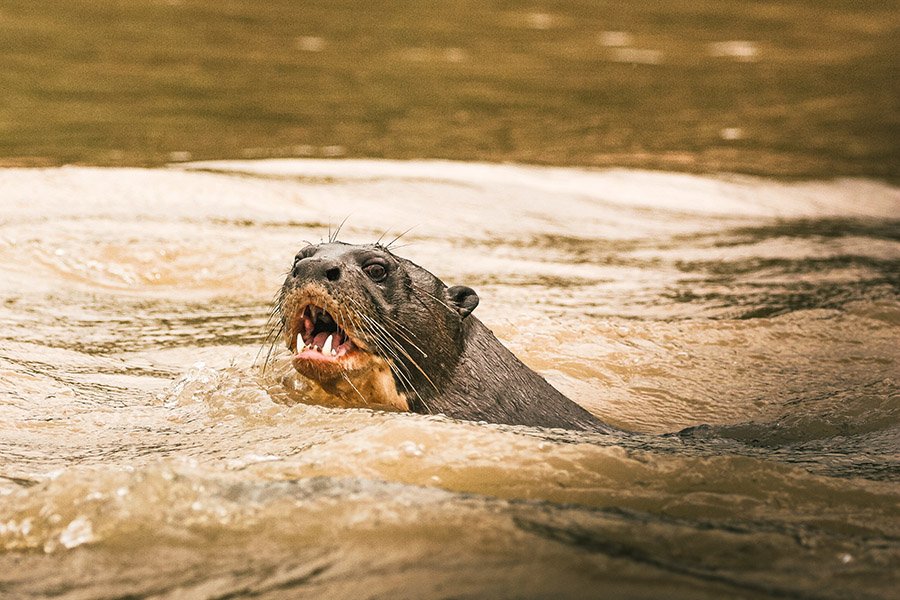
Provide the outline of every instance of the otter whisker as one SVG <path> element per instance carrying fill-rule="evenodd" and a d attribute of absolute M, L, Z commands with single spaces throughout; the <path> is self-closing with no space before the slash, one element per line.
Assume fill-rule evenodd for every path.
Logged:
<path fill-rule="evenodd" d="M 422 353 L 423 358 L 427 358 L 428 356 L 416 343 L 409 339 L 410 338 L 403 333 L 397 330 L 397 335 L 401 337 L 417 350 L 421 355 Z M 392 339 L 396 342 L 397 340 L 393 338 L 393 334 L 391 334 L 380 324 L 376 322 L 375 324 L 380 328 L 385 331 L 386 334 L 391 336 Z"/>
<path fill-rule="evenodd" d="M 409 228 L 401 233 L 397 236 L 390 242 L 387 245 L 383 246 L 385 250 L 390 250 L 392 245 L 408 233 L 418 225 L 414 225 Z"/>
<path fill-rule="evenodd" d="M 331 233 L 329 224 L 329 243 L 333 243 L 337 241 L 337 238 L 342 228 L 351 215 L 351 213 L 345 217 L 337 227 L 333 234 Z"/>
<path fill-rule="evenodd" d="M 258 359 L 263 349 L 270 338 L 272 341 L 268 345 L 268 349 L 266 353 L 266 357 L 263 363 L 263 372 L 264 374 L 269 365 L 271 356 L 274 350 L 275 345 L 283 332 L 284 332 L 285 326 L 283 321 L 278 328 L 273 327 L 265 339 L 263 345 L 258 352 L 254 360 L 254 365 Z"/>
<path fill-rule="evenodd" d="M 414 384 L 413 384 L 406 368 L 400 360 L 399 357 L 391 347 L 380 346 L 381 351 L 388 355 L 392 360 L 386 361 L 390 370 L 397 378 L 400 382 L 403 388 L 410 390 L 421 399 L 420 395 Z M 377 337 L 374 333 L 368 332 L 373 337 Z"/>
<path fill-rule="evenodd" d="M 401 350 L 415 365 L 415 362 L 408 354 L 399 342 L 391 336 L 390 338 L 386 337 L 391 335 L 380 324 L 364 313 L 358 302 L 352 299 L 348 299 L 348 302 L 356 308 L 355 316 L 364 321 L 364 323 L 357 321 L 357 327 L 367 333 L 367 335 L 374 339 L 377 346 L 386 353 L 390 354 L 399 365 L 406 369 L 395 350 Z M 414 387 L 407 378 L 408 385 L 415 391 Z M 377 330 L 372 329 L 377 326 Z"/>
<path fill-rule="evenodd" d="M 367 319 L 370 324 L 378 328 L 392 340 L 394 345 L 416 368 L 434 388 L 436 390 L 440 389 L 437 386 L 417 362 L 406 350 L 403 346 L 392 337 L 390 333 L 386 330 L 378 323 L 364 315 L 360 315 L 365 319 Z"/>
<path fill-rule="evenodd" d="M 441 299 L 435 296 L 426 290 L 418 286 L 414 283 L 410 282 L 411 286 L 416 290 L 428 296 L 443 306 L 449 311 L 454 314 L 458 314 L 457 310 L 449 305 Z M 419 299 L 427 309 L 428 305 Z"/>
<path fill-rule="evenodd" d="M 426 409 L 429 413 L 431 410 L 413 383 L 407 368 L 400 359 L 395 350 L 395 343 L 391 343 L 382 335 L 362 323 L 357 323 L 357 329 L 373 339 L 381 351 L 390 356 L 394 360 L 388 361 L 389 368 L 405 388 L 411 391 Z M 359 317 L 366 317 L 362 313 L 358 313 Z"/>
<path fill-rule="evenodd" d="M 268 366 L 274 347 L 285 328 L 283 317 L 281 310 L 281 305 L 285 294 L 282 290 L 276 296 L 275 305 L 269 314 L 266 324 L 267 333 L 264 338 L 263 343 L 254 359 L 254 364 L 256 364 L 262 353 L 263 348 L 268 344 L 268 349 L 266 354 L 266 358 L 263 364 L 263 373 Z"/>
<path fill-rule="evenodd" d="M 410 335 L 416 339 L 416 341 L 420 341 L 416 335 L 408 328 L 388 315 L 383 315 L 382 318 L 388 321 L 395 326 L 406 331 Z M 405 340 L 415 347 L 426 359 L 428 355 L 414 342 L 402 332 L 396 332 Z"/>
<path fill-rule="evenodd" d="M 397 348 L 402 350 L 402 346 L 393 337 L 387 338 L 390 334 L 373 319 L 359 310 L 358 309 L 357 316 L 370 326 L 364 328 L 367 333 L 378 342 L 382 343 L 378 346 L 384 349 L 388 349 Z M 351 304 L 354 304 L 357 308 L 361 308 L 356 302 L 351 300 Z M 377 327 L 377 330 L 373 330 L 373 327 Z"/>
<path fill-rule="evenodd" d="M 411 375 L 406 366 L 394 350 L 399 350 L 425 378 L 435 390 L 439 389 L 437 386 L 419 364 L 387 330 L 379 323 L 366 315 L 357 301 L 347 298 L 357 309 L 357 315 L 372 326 L 384 333 L 371 336 L 378 340 L 382 340 L 380 346 L 382 350 L 391 355 L 399 366 L 402 366 L 409 374 L 405 377 L 401 377 L 399 372 L 393 368 L 390 369 L 397 374 L 402 383 L 411 388 L 428 412 L 432 411 L 411 381 Z M 368 328 L 370 335 L 374 333 Z M 427 355 L 419 349 L 422 354 L 427 357 Z M 385 339 L 385 334 L 391 339 Z"/>
<path fill-rule="evenodd" d="M 393 344 L 402 350 L 404 350 L 404 354 L 408 355 L 402 347 L 402 346 L 385 327 L 376 321 L 372 320 L 367 317 L 363 317 L 370 321 L 372 326 L 377 328 L 381 332 L 390 339 Z M 398 334 L 405 339 L 419 351 L 423 356 L 427 358 L 427 354 L 402 334 L 398 332 Z"/>
<path fill-rule="evenodd" d="M 342 372 L 341 371 L 341 375 L 344 379 L 358 395 L 365 405 L 370 405 L 366 398 L 362 395 L 356 387 L 350 380 L 346 373 Z"/>

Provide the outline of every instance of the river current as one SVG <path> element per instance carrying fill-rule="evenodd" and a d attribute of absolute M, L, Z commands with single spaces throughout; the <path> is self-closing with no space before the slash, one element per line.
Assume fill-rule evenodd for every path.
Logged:
<path fill-rule="evenodd" d="M 781 182 L 761 178 L 457 163 L 344 160 L 272 160 L 195 163 L 160 169 L 0 169 L 0 595 L 4 598 L 806 598 L 889 598 L 900 583 L 900 189 L 874 181 Z M 293 373 L 281 343 L 264 370 L 266 323 L 273 297 L 300 246 L 323 239 L 343 219 L 342 241 L 369 242 L 403 234 L 393 247 L 449 284 L 473 286 L 482 300 L 475 313 L 528 365 L 604 421 L 632 433 L 608 435 L 450 421 L 441 417 L 306 405 L 307 385 Z"/>

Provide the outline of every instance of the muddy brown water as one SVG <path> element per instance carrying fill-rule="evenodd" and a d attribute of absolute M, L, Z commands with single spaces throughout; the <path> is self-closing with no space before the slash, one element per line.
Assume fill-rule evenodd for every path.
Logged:
<path fill-rule="evenodd" d="M 785 183 L 746 177 L 708 177 L 620 170 L 592 171 L 462 163 L 300 160 L 192 164 L 168 169 L 0 169 L 0 594 L 5 598 L 443 598 L 448 597 L 889 598 L 898 590 L 900 557 L 900 190 L 867 180 Z M 363 243 L 413 227 L 396 249 L 452 284 L 471 285 L 482 298 L 476 313 L 525 362 L 603 420 L 635 434 L 603 435 L 458 422 L 436 417 L 304 405 L 305 383 L 292 374 L 282 349 L 265 372 L 259 358 L 269 306 L 295 251 L 349 215 L 341 238 Z M 690 435 L 664 435 L 697 425 Z"/>

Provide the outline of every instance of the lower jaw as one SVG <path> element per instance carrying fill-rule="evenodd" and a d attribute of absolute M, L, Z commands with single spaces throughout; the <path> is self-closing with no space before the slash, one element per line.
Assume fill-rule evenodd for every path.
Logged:
<path fill-rule="evenodd" d="M 306 377 L 318 381 L 329 381 L 340 377 L 345 373 L 353 368 L 357 362 L 355 352 L 352 354 L 345 354 L 339 357 L 326 357 L 328 356 L 314 357 L 306 356 L 305 353 L 295 354 L 292 359 L 292 365 L 297 372 Z"/>
<path fill-rule="evenodd" d="M 337 361 L 313 361 L 295 356 L 292 360 L 292 365 L 297 372 L 306 377 L 315 380 L 331 380 L 339 377 L 344 370 Z"/>

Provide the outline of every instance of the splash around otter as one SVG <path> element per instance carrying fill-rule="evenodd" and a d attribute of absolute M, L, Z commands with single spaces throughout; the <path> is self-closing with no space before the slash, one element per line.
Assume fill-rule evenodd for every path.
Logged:
<path fill-rule="evenodd" d="M 297 255 L 278 296 L 276 307 L 295 370 L 346 405 L 445 415 L 453 418 L 506 424 L 609 431 L 613 430 L 558 391 L 506 349 L 483 323 L 471 314 L 480 300 L 473 289 L 463 286 L 448 287 L 430 272 L 378 244 L 362 245 L 332 242 L 306 246 Z"/>

